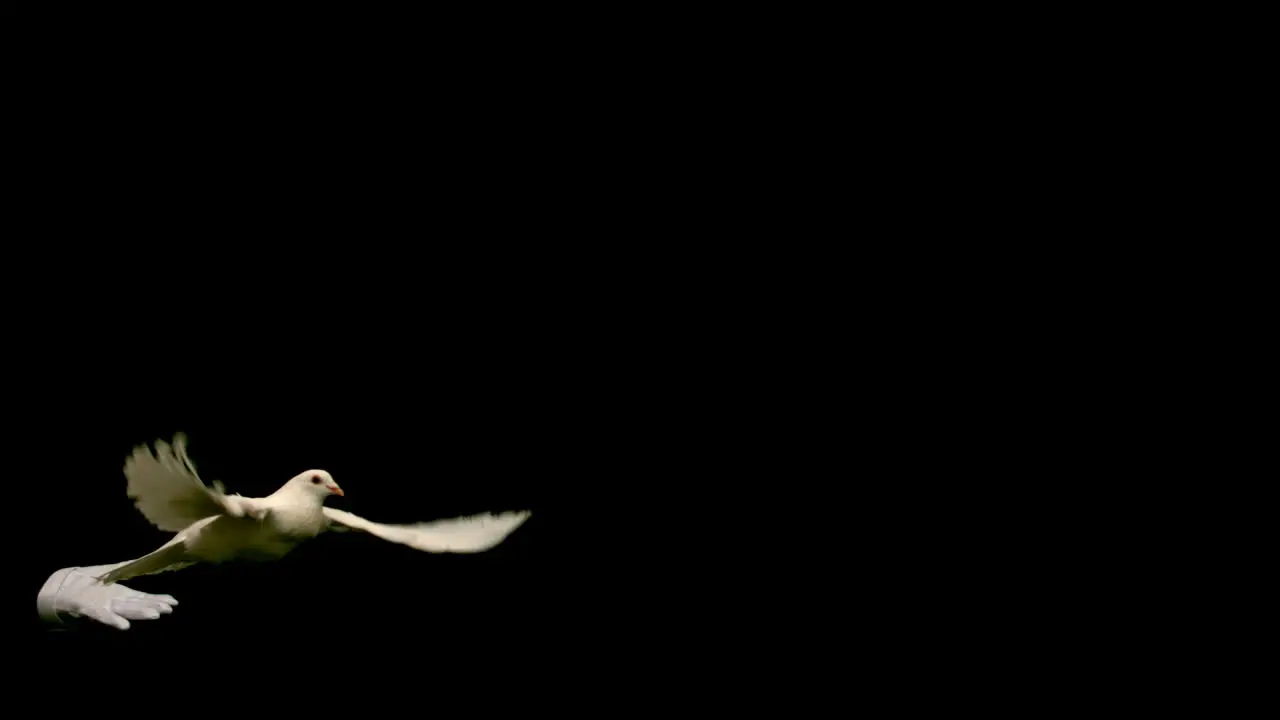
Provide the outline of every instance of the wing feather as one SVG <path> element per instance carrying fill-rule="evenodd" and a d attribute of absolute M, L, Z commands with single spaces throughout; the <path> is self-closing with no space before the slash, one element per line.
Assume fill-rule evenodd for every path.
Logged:
<path fill-rule="evenodd" d="M 110 584 L 141 576 L 176 570 L 195 564 L 195 560 L 187 555 L 185 544 L 179 537 L 149 554 L 109 571 L 98 578 L 105 584 Z"/>
<path fill-rule="evenodd" d="M 531 513 L 527 511 L 494 514 L 490 513 L 409 525 L 390 525 L 373 522 L 348 512 L 324 506 L 323 510 L 331 526 L 340 529 L 344 527 L 369 533 L 380 538 L 428 552 L 472 553 L 485 551 L 499 544 L 530 517 Z"/>
<path fill-rule="evenodd" d="M 171 532 L 177 532 L 206 517 L 223 514 L 227 511 L 225 490 L 219 482 L 211 489 L 200 479 L 186 452 L 186 437 L 182 434 L 176 434 L 171 445 L 161 440 L 155 442 L 155 452 L 145 445 L 138 446 L 126 461 L 124 471 L 128 482 L 127 493 L 141 513 L 159 529 Z"/>

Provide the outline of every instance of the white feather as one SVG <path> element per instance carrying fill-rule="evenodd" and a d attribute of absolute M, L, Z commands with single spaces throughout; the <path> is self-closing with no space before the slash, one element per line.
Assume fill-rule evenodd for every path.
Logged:
<path fill-rule="evenodd" d="M 429 552 L 473 553 L 488 550 L 500 543 L 512 532 L 527 520 L 531 514 L 527 511 L 498 514 L 481 514 L 465 517 L 406 525 L 393 525 L 376 523 L 342 510 L 324 507 L 324 514 L 328 519 L 348 528 L 363 531 L 386 540 Z"/>
<path fill-rule="evenodd" d="M 227 498 L 220 482 L 213 488 L 206 486 L 196 473 L 186 453 L 184 435 L 178 433 L 171 446 L 163 441 L 155 441 L 155 453 L 145 445 L 137 447 L 125 463 L 124 472 L 127 479 L 127 493 L 142 514 L 159 529 L 177 533 L 200 519 L 227 512 Z"/>

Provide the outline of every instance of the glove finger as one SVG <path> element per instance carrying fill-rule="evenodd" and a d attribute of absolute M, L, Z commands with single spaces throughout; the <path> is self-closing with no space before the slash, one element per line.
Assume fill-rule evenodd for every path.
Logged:
<path fill-rule="evenodd" d="M 128 630 L 131 624 L 126 619 L 103 607 L 91 607 L 83 610 L 82 614 L 100 623 L 122 630 Z"/>
<path fill-rule="evenodd" d="M 132 620 L 151 620 L 158 619 L 161 614 L 159 611 L 149 608 L 141 607 L 128 607 L 117 609 L 115 612 L 122 617 Z"/>
<path fill-rule="evenodd" d="M 118 596 L 117 601 L 126 601 L 147 604 L 153 607 L 166 607 L 170 608 L 178 603 L 176 599 L 169 595 L 156 595 L 134 591 Z"/>
<path fill-rule="evenodd" d="M 131 601 L 137 604 L 155 609 L 163 613 L 171 613 L 173 605 L 166 601 L 162 598 L 153 596 L 143 596 L 145 597 L 131 599 Z"/>
<path fill-rule="evenodd" d="M 162 610 L 154 604 L 143 600 L 125 599 L 113 601 L 112 608 L 119 615 L 132 619 L 154 619 L 159 618 L 162 612 L 167 613 L 172 611 L 168 609 Z"/>

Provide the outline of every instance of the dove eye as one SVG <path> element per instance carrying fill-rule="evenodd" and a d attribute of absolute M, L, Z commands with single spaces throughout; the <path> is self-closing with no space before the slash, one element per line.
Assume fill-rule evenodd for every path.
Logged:
<path fill-rule="evenodd" d="M 317 485 L 321 483 L 321 478 L 318 476 L 312 476 L 312 483 Z"/>

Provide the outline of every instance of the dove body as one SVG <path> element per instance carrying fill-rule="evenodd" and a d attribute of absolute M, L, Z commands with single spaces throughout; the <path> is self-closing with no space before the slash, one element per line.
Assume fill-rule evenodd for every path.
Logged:
<path fill-rule="evenodd" d="M 188 555 L 203 562 L 223 562 L 239 559 L 269 561 L 281 558 L 303 542 L 313 538 L 325 531 L 328 523 L 323 511 L 324 499 L 330 495 L 343 493 L 326 471 L 312 470 L 296 476 L 275 493 L 264 498 L 229 497 L 235 515 L 216 516 L 199 521 L 180 533 Z"/>

